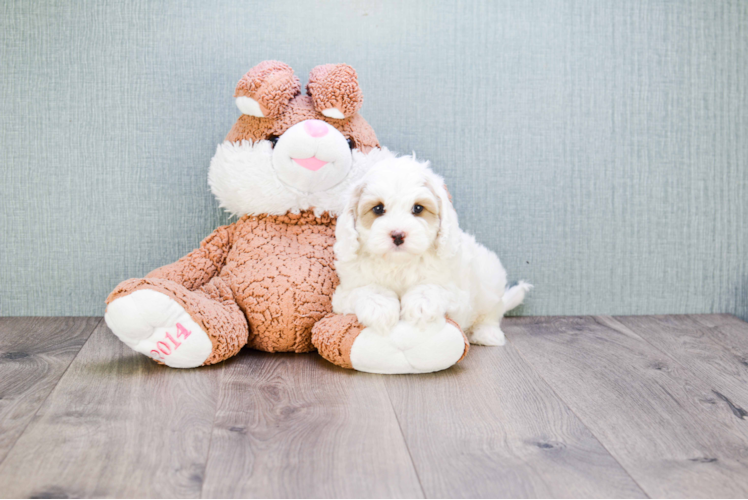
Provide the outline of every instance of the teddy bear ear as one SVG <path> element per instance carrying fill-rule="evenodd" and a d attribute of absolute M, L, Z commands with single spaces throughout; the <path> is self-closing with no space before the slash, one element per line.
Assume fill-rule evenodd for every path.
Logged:
<path fill-rule="evenodd" d="M 270 60 L 261 63 L 251 69 L 237 84 L 235 94 L 237 106 L 244 114 L 262 118 L 275 118 L 279 116 L 292 98 L 300 92 L 301 87 L 299 79 L 295 76 L 291 67 L 284 63 Z"/>
<path fill-rule="evenodd" d="M 344 64 L 328 64 L 315 67 L 311 72 L 309 82 L 307 86 L 307 92 L 312 98 L 315 109 L 326 117 L 337 119 L 343 119 L 354 115 L 360 108 L 363 102 L 363 95 L 357 80 L 357 74 L 351 66 Z"/>

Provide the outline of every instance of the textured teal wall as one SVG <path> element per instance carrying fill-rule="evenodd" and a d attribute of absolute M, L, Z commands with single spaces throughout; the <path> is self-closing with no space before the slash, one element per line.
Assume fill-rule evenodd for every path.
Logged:
<path fill-rule="evenodd" d="M 239 114 L 231 99 L 236 81 L 253 65 L 270 57 L 288 62 L 303 79 L 317 63 L 346 62 L 357 68 L 366 99 L 362 112 L 387 147 L 428 158 L 447 179 L 464 227 L 499 253 L 512 279 L 525 278 L 538 286 L 519 314 L 617 314 L 731 312 L 748 318 L 748 1 L 471 1 L 169 2 L 9 2 L 0 9 L 0 315 L 102 315 L 106 295 L 120 280 L 144 274 L 185 254 L 225 219 L 208 190 L 207 169 L 213 152 Z"/>

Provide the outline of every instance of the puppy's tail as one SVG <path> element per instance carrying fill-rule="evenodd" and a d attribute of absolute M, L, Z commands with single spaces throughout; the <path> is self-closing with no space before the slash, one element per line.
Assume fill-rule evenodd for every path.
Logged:
<path fill-rule="evenodd" d="M 511 287 L 506 290 L 503 297 L 504 308 L 505 312 L 509 311 L 520 305 L 523 301 L 527 292 L 529 292 L 533 287 L 533 285 L 524 281 L 520 281 L 517 285 Z"/>

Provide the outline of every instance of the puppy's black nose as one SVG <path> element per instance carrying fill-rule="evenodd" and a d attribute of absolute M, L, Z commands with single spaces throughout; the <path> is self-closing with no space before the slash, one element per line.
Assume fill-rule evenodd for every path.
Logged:
<path fill-rule="evenodd" d="M 395 245 L 398 246 L 402 245 L 406 236 L 405 232 L 394 231 L 392 233 L 391 231 L 391 236 Z"/>

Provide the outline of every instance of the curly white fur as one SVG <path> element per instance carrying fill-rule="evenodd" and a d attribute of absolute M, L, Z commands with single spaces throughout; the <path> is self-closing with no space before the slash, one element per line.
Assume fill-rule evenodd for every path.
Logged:
<path fill-rule="evenodd" d="M 422 327 L 433 323 L 444 322 L 445 315 L 457 322 L 473 344 L 502 345 L 506 342 L 499 323 L 505 312 L 520 304 L 532 286 L 524 281 L 506 290 L 506 272 L 497 256 L 459 228 L 457 215 L 451 203 L 442 178 L 431 171 L 427 163 L 417 162 L 413 156 L 384 159 L 371 168 L 351 190 L 345 209 L 338 220 L 335 249 L 337 272 L 341 281 L 333 297 L 333 312 L 344 314 L 354 313 L 365 326 L 386 333 L 400 320 Z"/>

